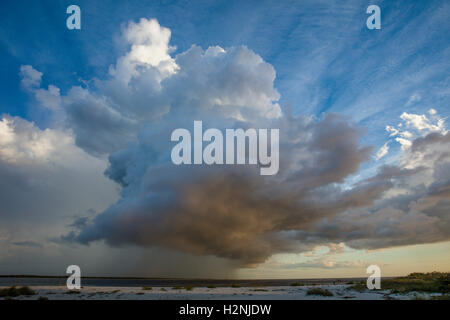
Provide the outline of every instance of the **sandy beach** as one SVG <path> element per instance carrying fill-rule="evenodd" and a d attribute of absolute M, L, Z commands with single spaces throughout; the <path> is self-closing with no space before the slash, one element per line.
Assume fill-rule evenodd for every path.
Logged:
<path fill-rule="evenodd" d="M 288 286 L 252 287 L 227 287 L 211 288 L 203 287 L 189 288 L 157 287 L 148 288 L 136 287 L 100 287 L 94 286 L 84 287 L 79 290 L 70 291 L 64 286 L 34 286 L 30 287 L 37 294 L 29 296 L 20 296 L 13 298 L 20 300 L 34 300 L 38 299 L 59 300 L 229 300 L 324 300 L 400 300 L 429 299 L 442 295 L 438 293 L 428 293 L 410 292 L 406 294 L 394 294 L 387 290 L 366 290 L 361 292 L 349 289 L 349 285 L 317 285 L 315 286 L 304 286 L 294 287 Z M 327 290 L 333 294 L 328 296 L 308 294 L 309 290 L 318 288 Z"/>

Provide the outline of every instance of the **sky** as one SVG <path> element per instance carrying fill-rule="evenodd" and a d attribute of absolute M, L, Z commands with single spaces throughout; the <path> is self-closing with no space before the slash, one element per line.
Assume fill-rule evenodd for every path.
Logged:
<path fill-rule="evenodd" d="M 305 278 L 365 276 L 366 267 L 376 263 L 385 275 L 450 270 L 450 136 L 448 132 L 450 64 L 450 3 L 443 1 L 109 1 L 5 0 L 0 7 L 0 274 L 64 274 L 67 265 L 78 264 L 85 275 L 218 278 Z M 280 130 L 280 171 L 274 176 L 260 176 L 257 168 L 249 166 L 176 166 L 170 161 L 171 133 L 176 127 L 192 129 L 194 120 L 202 120 L 205 128 L 271 128 Z M 67 6 L 74 4 L 81 8 L 81 30 L 69 30 L 66 26 Z M 381 30 L 366 27 L 367 7 L 374 4 L 381 8 Z"/>

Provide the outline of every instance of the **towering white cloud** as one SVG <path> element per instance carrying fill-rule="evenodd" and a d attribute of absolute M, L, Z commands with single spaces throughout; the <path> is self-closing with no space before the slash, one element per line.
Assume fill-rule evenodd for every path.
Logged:
<path fill-rule="evenodd" d="M 63 95 L 56 86 L 49 86 L 43 94 L 40 87 L 42 74 L 28 66 L 22 67 L 23 85 L 42 104 L 61 111 L 64 125 L 42 131 L 31 126 L 23 132 L 35 132 L 22 142 L 15 124 L 18 120 L 4 119 L 0 150 L 5 163 L 29 158 L 31 153 L 36 158 L 60 159 L 62 164 L 78 155 L 80 162 L 98 161 L 99 167 L 93 169 L 98 177 L 102 161 L 108 156 L 107 177 L 121 187 L 121 198 L 99 214 L 72 224 L 73 231 L 62 236 L 62 240 L 88 244 L 103 240 L 113 246 L 129 245 L 164 248 L 200 256 L 214 256 L 235 261 L 243 265 L 255 265 L 280 252 L 299 252 L 320 244 L 343 243 L 355 248 L 376 248 L 448 240 L 448 189 L 449 181 L 448 134 L 443 120 L 433 111 L 429 115 L 401 114 L 402 126 L 386 128 L 393 139 L 402 144 L 403 149 L 397 165 L 381 167 L 377 174 L 350 186 L 344 185 L 349 177 L 358 172 L 362 163 L 369 160 L 373 148 L 360 145 L 362 131 L 338 115 L 331 114 L 319 119 L 282 114 L 278 101 L 281 97 L 274 87 L 275 69 L 257 54 L 244 46 L 230 48 L 210 47 L 205 50 L 194 45 L 189 49 L 176 55 L 170 43 L 170 30 L 160 26 L 156 20 L 141 19 L 138 23 L 131 22 L 124 31 L 123 37 L 129 46 L 129 51 L 117 59 L 107 75 L 96 80 L 93 87 L 74 86 Z M 280 172 L 274 177 L 261 177 L 257 167 L 174 166 L 170 161 L 171 131 L 178 127 L 190 128 L 195 120 L 202 120 L 206 128 L 280 128 Z M 389 151 L 387 143 L 375 156 L 380 159 Z M 58 151 L 71 150 L 66 156 Z"/>

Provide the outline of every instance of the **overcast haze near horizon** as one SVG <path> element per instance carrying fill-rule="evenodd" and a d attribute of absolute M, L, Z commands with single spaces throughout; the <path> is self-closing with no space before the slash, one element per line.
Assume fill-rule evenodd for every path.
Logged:
<path fill-rule="evenodd" d="M 402 275 L 412 272 L 450 271 L 450 136 L 448 132 L 450 64 L 450 3 L 441 1 L 211 1 L 44 1 L 2 1 L 0 16 L 0 228 L 0 274 L 26 274 L 63 275 L 68 264 L 80 265 L 83 275 L 218 278 L 309 278 L 364 277 L 367 265 L 380 265 L 383 276 Z M 276 176 L 260 176 L 256 166 L 175 166 L 170 160 L 170 134 L 174 128 L 193 128 L 193 120 L 202 120 L 205 128 L 280 128 L 280 170 Z M 66 7 L 76 3 L 81 9 L 81 30 L 66 29 Z M 366 7 L 372 3 L 381 7 L 381 30 L 368 30 Z"/>

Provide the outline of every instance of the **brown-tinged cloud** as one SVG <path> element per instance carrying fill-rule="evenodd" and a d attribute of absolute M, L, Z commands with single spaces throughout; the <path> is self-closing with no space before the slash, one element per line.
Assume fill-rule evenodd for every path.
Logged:
<path fill-rule="evenodd" d="M 365 130 L 354 125 L 351 120 L 336 114 L 327 114 L 318 119 L 282 112 L 279 102 L 280 96 L 274 86 L 275 70 L 257 54 L 245 46 L 228 48 L 210 47 L 206 50 L 194 45 L 186 51 L 173 55 L 174 48 L 170 46 L 170 30 L 160 26 L 156 20 L 141 19 L 138 23 L 130 22 L 122 37 L 131 49 L 115 63 L 103 79 L 96 79 L 93 87 L 74 87 L 61 97 L 58 88 L 39 89 L 41 74 L 30 67 L 22 68 L 23 86 L 49 109 L 58 111 L 60 129 L 71 134 L 77 146 L 89 154 L 100 159 L 108 158 L 107 177 L 121 187 L 121 199 L 97 215 L 72 223 L 73 231 L 62 237 L 64 241 L 86 244 L 103 241 L 114 247 L 131 246 L 168 249 L 197 256 L 216 256 L 247 266 L 257 265 L 276 253 L 305 251 L 317 245 L 343 242 L 350 247 L 372 249 L 449 240 L 449 136 L 442 121 L 433 126 L 426 116 L 405 113 L 400 116 L 408 130 L 416 126 L 421 133 L 413 137 L 409 131 L 396 129 L 390 135 L 403 145 L 399 161 L 388 166 L 380 166 L 374 175 L 359 177 L 361 165 L 371 160 L 372 147 L 360 144 Z M 280 130 L 280 170 L 276 176 L 260 176 L 258 166 L 175 166 L 170 160 L 171 133 L 176 127 L 192 130 L 193 120 L 202 120 L 205 128 L 276 128 Z M 384 157 L 389 152 L 387 143 L 378 158 Z"/>

